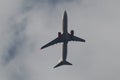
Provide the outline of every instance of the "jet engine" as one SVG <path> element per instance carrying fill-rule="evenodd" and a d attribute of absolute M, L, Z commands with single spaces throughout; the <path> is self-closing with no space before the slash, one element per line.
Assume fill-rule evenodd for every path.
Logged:
<path fill-rule="evenodd" d="M 61 32 L 58 32 L 58 37 L 61 37 Z"/>
<path fill-rule="evenodd" d="M 74 36 L 74 30 L 71 30 L 71 35 Z"/>

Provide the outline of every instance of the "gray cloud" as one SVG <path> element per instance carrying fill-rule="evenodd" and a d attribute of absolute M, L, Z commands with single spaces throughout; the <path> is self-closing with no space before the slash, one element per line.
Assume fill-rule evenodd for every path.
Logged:
<path fill-rule="evenodd" d="M 54 6 L 55 7 L 59 4 L 72 2 L 75 0 L 24 0 L 24 1 L 22 5 L 23 10 L 22 8 L 23 12 L 29 11 L 30 10 L 36 6 L 38 6 L 38 5 L 42 7 L 43 6 L 45 5 L 50 7 Z"/>
<path fill-rule="evenodd" d="M 11 33 L 12 31 L 11 41 L 9 45 L 10 46 L 7 46 L 4 53 L 2 58 L 4 59 L 5 63 L 7 63 L 13 59 L 14 59 L 14 58 L 17 54 L 18 53 L 19 53 L 22 47 L 23 45 L 24 47 L 25 39 L 25 34 L 24 34 L 26 23 L 27 25 L 26 20 L 25 18 L 23 21 L 22 19 L 22 22 L 17 23 L 16 21 L 12 21 L 11 19 L 10 24 L 11 22 L 14 23 L 8 26 L 11 26 L 11 29 L 9 29 Z"/>
<path fill-rule="evenodd" d="M 54 0 L 47 0 L 41 1 L 43 0 L 37 1 L 39 0 L 22 1 L 20 4 L 19 0 L 12 6 L 9 11 L 10 14 L 7 14 L 8 12 L 7 10 L 3 10 L 5 14 L 1 14 L 0 16 L 7 16 L 7 17 L 0 19 L 0 25 L 5 27 L 0 27 L 0 33 L 1 38 L 0 43 L 1 43 L 0 48 L 1 48 L 0 52 L 1 61 L 5 62 L 7 65 L 0 64 L 0 68 L 1 72 L 0 73 L 0 79 L 5 80 L 47 80 L 51 79 L 54 80 L 74 80 L 72 79 L 81 80 L 108 80 L 119 79 L 120 67 L 119 60 L 119 39 L 120 41 L 119 34 L 120 34 L 119 29 L 119 19 L 120 21 L 119 15 L 120 11 L 119 10 L 119 1 L 115 0 L 116 1 L 102 0 L 84 0 L 80 1 L 80 0 L 73 1 L 63 0 L 60 1 L 56 0 L 54 3 Z M 81 43 L 77 43 L 73 42 L 69 43 L 68 50 L 68 61 L 74 65 L 69 67 L 63 66 L 59 68 L 55 69 L 51 68 L 58 63 L 57 62 L 61 56 L 62 51 L 61 50 L 61 44 L 58 44 L 43 50 L 39 50 L 40 47 L 46 43 L 57 37 L 57 32 L 62 30 L 62 16 L 65 9 L 66 9 L 68 13 L 69 27 L 69 31 L 74 28 L 75 32 L 75 35 L 87 39 L 85 44 Z M 16 6 L 17 8 L 12 9 Z M 5 7 L 7 6 L 2 6 Z"/>

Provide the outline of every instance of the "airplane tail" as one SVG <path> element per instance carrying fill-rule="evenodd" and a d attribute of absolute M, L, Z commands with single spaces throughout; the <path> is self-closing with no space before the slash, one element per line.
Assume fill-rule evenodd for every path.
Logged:
<path fill-rule="evenodd" d="M 62 61 L 55 66 L 53 67 L 56 68 L 63 65 L 73 65 L 69 62 L 65 61 Z"/>

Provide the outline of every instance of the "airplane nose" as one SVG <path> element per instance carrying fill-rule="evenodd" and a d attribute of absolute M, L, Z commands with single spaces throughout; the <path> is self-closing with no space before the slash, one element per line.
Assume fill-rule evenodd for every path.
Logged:
<path fill-rule="evenodd" d="M 64 15 L 67 15 L 66 9 L 64 12 Z"/>

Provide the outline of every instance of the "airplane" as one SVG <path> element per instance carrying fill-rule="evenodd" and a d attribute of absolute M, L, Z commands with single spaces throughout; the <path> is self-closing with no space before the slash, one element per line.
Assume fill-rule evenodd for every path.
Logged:
<path fill-rule="evenodd" d="M 67 13 L 65 9 L 63 19 L 63 33 L 59 32 L 58 33 L 58 37 L 45 45 L 40 48 L 43 49 L 50 46 L 55 44 L 58 43 L 63 43 L 62 52 L 62 61 L 55 66 L 53 67 L 56 68 L 63 65 L 72 65 L 70 62 L 66 61 L 67 57 L 67 45 L 69 41 L 76 41 L 85 42 L 85 40 L 76 36 L 74 36 L 74 30 L 71 30 L 70 34 L 69 32 L 68 34 L 68 30 L 67 17 Z"/>

